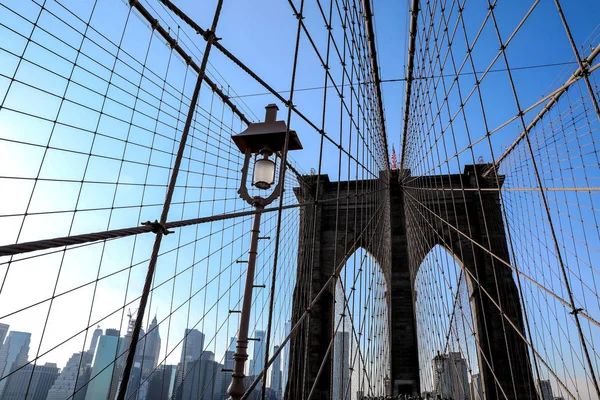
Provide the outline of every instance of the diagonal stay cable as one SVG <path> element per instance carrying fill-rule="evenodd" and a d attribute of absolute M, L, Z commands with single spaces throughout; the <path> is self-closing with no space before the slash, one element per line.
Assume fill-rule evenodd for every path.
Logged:
<path fill-rule="evenodd" d="M 126 228 L 62 237 L 8 245 L 0 246 L 0 257 L 32 252 L 60 247 L 87 243 L 96 241 L 120 238 L 145 233 L 154 232 L 161 228 L 158 226 L 158 222 L 154 222 L 147 221 L 142 226 L 136 227 Z M 221 214 L 185 220 L 163 223 L 164 229 L 178 228 L 187 226 L 212 222 L 253 215 L 260 213 L 267 213 L 280 210 L 280 207 L 273 207 L 260 210 L 252 210 Z M 315 204 L 315 202 L 307 202 L 282 206 L 281 210 L 300 207 L 304 207 Z M 322 200 L 319 203 L 336 201 L 338 198 Z M 374 193 L 374 192 L 357 194 L 354 196 L 366 196 Z"/>
<path fill-rule="evenodd" d="M 563 299 L 555 293 L 542 285 L 534 279 L 528 276 L 528 275 L 517 269 L 509 263 L 498 256 L 453 225 L 440 216 L 412 195 L 407 190 L 406 194 L 414 201 L 421 206 L 436 218 L 456 232 L 461 236 L 465 238 L 481 249 L 492 257 L 508 267 L 531 282 L 539 288 L 553 297 L 565 306 L 570 309 L 572 308 L 569 302 Z M 582 310 L 577 313 L 582 316 L 595 325 L 600 327 L 600 323 Z"/>

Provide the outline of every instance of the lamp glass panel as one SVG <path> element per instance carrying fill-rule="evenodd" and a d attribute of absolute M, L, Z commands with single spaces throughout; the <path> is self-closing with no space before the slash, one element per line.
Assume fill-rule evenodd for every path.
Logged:
<path fill-rule="evenodd" d="M 266 158 L 262 159 L 256 160 L 254 167 L 254 176 L 253 180 L 255 185 L 258 187 L 268 185 L 274 184 L 275 170 L 276 167 L 274 162 Z"/>

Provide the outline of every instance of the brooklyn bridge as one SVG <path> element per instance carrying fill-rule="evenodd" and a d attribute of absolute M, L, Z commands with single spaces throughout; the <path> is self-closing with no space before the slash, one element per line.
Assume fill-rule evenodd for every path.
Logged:
<path fill-rule="evenodd" d="M 593 0 L 282 0 L 0 0 L 0 400 L 293 400 L 442 399 L 465 400 L 516 399 L 600 399 L 600 256 L 600 125 L 600 3 Z"/>

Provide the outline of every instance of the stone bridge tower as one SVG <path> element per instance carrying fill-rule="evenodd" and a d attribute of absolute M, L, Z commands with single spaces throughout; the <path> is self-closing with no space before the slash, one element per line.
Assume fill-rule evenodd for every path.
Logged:
<path fill-rule="evenodd" d="M 382 269 L 389 293 L 387 297 L 390 328 L 390 381 L 392 394 L 420 394 L 418 344 L 414 305 L 414 283 L 420 265 L 433 246 L 441 245 L 454 255 L 464 270 L 470 289 L 480 373 L 486 399 L 537 399 L 532 375 L 518 290 L 513 276 L 499 198 L 498 186 L 504 179 L 494 176 L 485 178 L 481 175 L 489 165 L 466 165 L 463 174 L 417 177 L 394 170 L 389 177 L 382 173 L 379 179 L 358 181 L 331 182 L 327 175 L 306 176 L 303 186 L 294 190 L 300 202 L 313 204 L 301 208 L 297 286 L 294 293 L 292 320 L 293 326 L 312 301 L 311 311 L 291 341 L 290 367 L 286 399 L 304 399 L 316 381 L 313 399 L 330 399 L 332 354 L 326 355 L 333 330 L 335 289 L 330 276 L 342 268 L 348 258 L 358 247 L 362 247 L 372 255 Z M 324 291 L 317 302 L 313 301 L 320 291 Z M 431 365 L 431 360 L 423 360 L 423 365 Z"/>

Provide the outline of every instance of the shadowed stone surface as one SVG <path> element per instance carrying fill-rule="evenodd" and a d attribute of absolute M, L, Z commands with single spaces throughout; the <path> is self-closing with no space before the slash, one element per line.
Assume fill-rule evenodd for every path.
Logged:
<path fill-rule="evenodd" d="M 383 172 L 379 179 L 355 181 L 331 182 L 327 175 L 306 176 L 302 187 L 293 189 L 299 201 L 316 203 L 301 208 L 297 284 L 293 298 L 292 326 L 296 323 L 320 291 L 324 291 L 292 338 L 291 346 L 289 380 L 286 390 L 286 399 L 305 399 L 313 387 L 313 399 L 330 399 L 332 353 L 327 351 L 333 332 L 335 289 L 329 278 L 341 268 L 358 247 L 362 247 L 372 255 L 382 269 L 389 292 L 387 296 L 390 326 L 390 373 L 392 394 L 420 394 L 418 349 L 414 302 L 414 283 L 419 267 L 430 250 L 437 245 L 442 246 L 457 258 L 464 270 L 470 287 L 482 384 L 486 398 L 536 399 L 527 348 L 520 334 L 525 332 L 518 290 L 510 266 L 509 253 L 497 188 L 502 185 L 503 177 L 494 175 L 483 178 L 482 173 L 488 168 L 487 164 L 465 166 L 464 174 L 412 177 L 409 171 L 392 171 L 389 177 Z M 422 360 L 425 365 L 430 365 L 431 360 Z"/>

